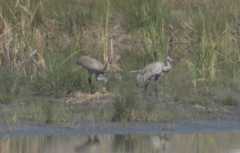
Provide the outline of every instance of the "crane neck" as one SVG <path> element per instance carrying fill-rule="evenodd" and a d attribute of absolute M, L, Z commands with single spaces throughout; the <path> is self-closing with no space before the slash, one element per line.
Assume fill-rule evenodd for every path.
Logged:
<path fill-rule="evenodd" d="M 112 60 L 114 52 L 113 44 L 113 40 L 111 37 L 110 42 L 110 49 L 108 53 L 106 63 L 105 62 L 103 71 L 105 71 L 109 70 L 109 65 L 113 63 L 112 62 L 113 58 Z"/>
<path fill-rule="evenodd" d="M 104 72 L 108 69 L 109 61 L 107 61 L 104 65 L 103 72 Z"/>

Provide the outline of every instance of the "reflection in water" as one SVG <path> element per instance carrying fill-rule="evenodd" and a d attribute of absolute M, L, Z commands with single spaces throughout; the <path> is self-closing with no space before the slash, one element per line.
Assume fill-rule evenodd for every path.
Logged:
<path fill-rule="evenodd" d="M 125 153 L 144 153 L 148 152 L 153 153 L 217 153 L 240 153 L 240 133 L 227 133 L 203 134 L 199 133 L 187 134 L 183 134 L 164 133 L 152 136 L 150 135 L 105 135 L 83 136 L 29 136 L 6 138 L 0 138 L 0 153 L 67 153 Z"/>
<path fill-rule="evenodd" d="M 150 138 L 152 142 L 153 148 L 159 152 L 166 153 L 168 153 L 170 148 L 170 135 L 167 133 L 162 133 L 161 135 L 157 136 L 153 136 Z"/>
<path fill-rule="evenodd" d="M 98 148 L 100 144 L 100 140 L 99 140 L 98 136 L 94 135 L 93 138 L 90 136 L 89 135 L 87 141 L 82 144 L 76 146 L 75 149 L 76 153 L 87 152 L 92 152 L 97 151 L 97 147 Z"/>

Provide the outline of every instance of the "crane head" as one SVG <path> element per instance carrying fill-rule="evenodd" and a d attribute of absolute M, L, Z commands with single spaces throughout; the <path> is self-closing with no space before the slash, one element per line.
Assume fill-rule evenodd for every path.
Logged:
<path fill-rule="evenodd" d="M 167 56 L 166 59 L 166 61 L 171 62 L 175 61 L 169 56 Z"/>

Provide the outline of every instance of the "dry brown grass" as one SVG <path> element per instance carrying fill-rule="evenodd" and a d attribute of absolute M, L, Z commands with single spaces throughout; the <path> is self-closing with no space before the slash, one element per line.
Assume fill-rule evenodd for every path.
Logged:
<path fill-rule="evenodd" d="M 101 104 L 109 102 L 113 102 L 113 94 L 107 91 L 97 92 L 96 92 L 93 94 L 88 93 L 84 93 L 80 91 L 75 91 L 69 94 L 65 97 L 65 101 L 66 103 L 75 104 L 93 104 L 95 105 L 99 103 Z"/>
<path fill-rule="evenodd" d="M 113 72 L 126 71 L 141 68 L 145 65 L 156 60 L 161 60 L 169 53 L 175 60 L 176 64 L 188 65 L 188 71 L 192 73 L 192 81 L 195 87 L 199 80 L 213 82 L 219 79 L 219 74 L 230 74 L 236 78 L 239 73 L 239 31 L 239 26 L 237 23 L 239 11 L 238 1 L 230 0 L 205 0 L 201 1 L 195 0 L 161 0 L 163 1 L 151 0 L 147 1 L 141 0 L 134 0 L 130 1 L 126 0 L 117 1 L 111 0 L 95 0 L 87 1 L 83 0 L 77 1 L 73 0 L 67 3 L 66 0 L 61 0 L 55 3 L 54 1 L 34 1 L 25 0 L 21 1 L 11 1 L 8 7 L 4 8 L 0 20 L 0 65 L 5 68 L 28 77 L 43 76 L 43 80 L 47 82 L 45 86 L 55 87 L 60 85 L 71 77 L 59 76 L 60 72 L 74 69 L 74 60 L 85 53 L 96 58 L 105 63 L 111 57 L 111 64 L 108 70 Z M 2 7 L 9 3 L 1 1 Z M 182 73 L 186 73 L 184 68 Z M 83 73 L 80 78 L 84 78 Z M 77 75 L 72 72 L 71 75 Z M 71 84 L 75 84 L 75 80 Z"/>
<path fill-rule="evenodd" d="M 5 25 L 4 21 L 2 17 L 0 17 L 0 35 L 2 35 L 3 34 L 5 29 Z"/>

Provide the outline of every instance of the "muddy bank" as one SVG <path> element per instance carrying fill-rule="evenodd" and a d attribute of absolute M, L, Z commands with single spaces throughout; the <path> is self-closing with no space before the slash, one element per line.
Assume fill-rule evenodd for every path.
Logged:
<path fill-rule="evenodd" d="M 169 123 L 182 121 L 215 120 L 239 120 L 240 108 L 238 104 L 227 104 L 214 101 L 208 101 L 200 103 L 195 103 L 187 101 L 180 101 L 171 97 L 157 100 L 153 96 L 149 96 L 137 98 L 121 97 L 120 98 L 109 93 L 99 94 L 101 93 L 96 93 L 96 95 L 87 95 L 76 94 L 75 96 L 59 98 L 38 96 L 20 98 L 14 102 L 2 104 L 0 104 L 0 114 L 1 116 L 0 123 L 8 125 L 16 125 L 19 123 L 36 123 L 46 125 L 62 125 L 70 126 L 80 122 L 121 122 L 125 123 L 130 122 L 165 123 Z"/>

